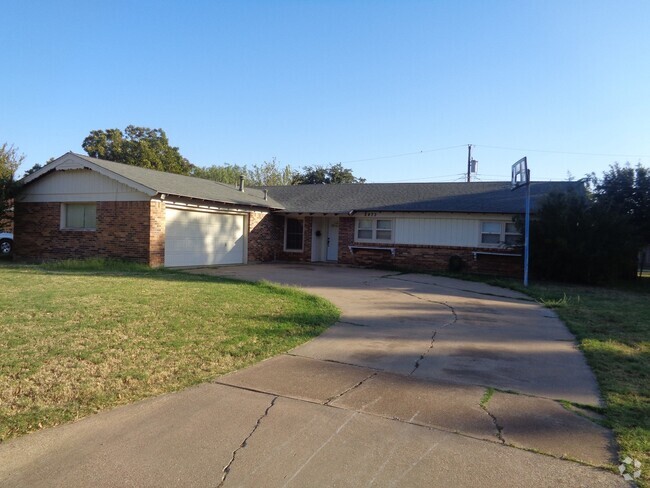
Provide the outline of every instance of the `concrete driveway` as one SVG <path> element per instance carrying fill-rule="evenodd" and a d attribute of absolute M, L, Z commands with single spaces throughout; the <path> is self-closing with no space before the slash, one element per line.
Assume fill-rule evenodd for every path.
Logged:
<path fill-rule="evenodd" d="M 516 293 L 484 285 L 445 278 L 328 266 L 272 264 L 231 267 L 192 271 L 249 280 L 263 279 L 297 286 L 329 299 L 342 309 L 342 320 L 318 338 L 285 354 L 220 378 L 213 383 L 115 409 L 72 424 L 29 435 L 0 446 L 0 486 L 436 486 L 455 487 L 470 486 L 627 486 L 621 477 L 600 468 L 617 462 L 610 432 L 600 426 L 589 411 L 559 400 L 594 406 L 600 403 L 596 382 L 569 333 L 553 313 Z"/>

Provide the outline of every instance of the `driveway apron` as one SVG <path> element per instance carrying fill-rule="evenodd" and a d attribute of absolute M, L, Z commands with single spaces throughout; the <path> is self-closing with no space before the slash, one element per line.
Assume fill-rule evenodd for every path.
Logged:
<path fill-rule="evenodd" d="M 78 422 L 32 434 L 0 445 L 0 486 L 351 486 L 549 486 L 627 486 L 621 478 L 604 469 L 617 461 L 611 433 L 572 404 L 599 406 L 601 401 L 594 378 L 571 335 L 555 314 L 520 294 L 487 285 L 437 277 L 330 266 L 272 264 L 201 269 L 194 272 L 247 280 L 266 280 L 298 287 L 330 300 L 342 310 L 341 320 L 319 337 L 284 354 L 194 388 L 101 413 Z"/>

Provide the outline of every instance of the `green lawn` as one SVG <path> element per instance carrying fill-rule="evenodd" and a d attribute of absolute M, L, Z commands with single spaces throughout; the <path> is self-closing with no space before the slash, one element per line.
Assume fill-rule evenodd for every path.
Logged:
<path fill-rule="evenodd" d="M 532 284 L 527 291 L 517 283 L 498 280 L 491 283 L 524 291 L 542 303 L 554 309 L 576 336 L 589 364 L 597 377 L 606 405 L 605 412 L 609 425 L 615 432 L 620 449 L 621 460 L 627 456 L 640 460 L 643 465 L 640 486 L 650 487 L 650 381 L 650 277 L 644 277 L 635 283 L 611 287 L 594 287 L 559 284 Z"/>
<path fill-rule="evenodd" d="M 327 301 L 293 289 L 263 283 L 252 284 L 141 267 L 96 263 L 43 267 L 14 265 L 0 262 L 0 312 L 0 440 L 76 419 L 100 410 L 193 385 L 285 351 L 318 335 L 338 318 L 339 311 Z"/>

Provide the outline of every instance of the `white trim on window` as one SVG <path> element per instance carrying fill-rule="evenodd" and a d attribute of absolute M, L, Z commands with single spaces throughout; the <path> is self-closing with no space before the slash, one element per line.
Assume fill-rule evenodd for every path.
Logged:
<path fill-rule="evenodd" d="M 479 227 L 479 245 L 486 247 L 512 247 L 518 244 L 521 237 L 520 233 L 513 222 L 493 221 L 481 221 Z"/>
<path fill-rule="evenodd" d="M 94 231 L 96 230 L 97 213 L 97 205 L 95 202 L 91 203 L 61 203 L 61 213 L 60 226 L 61 230 Z"/>
<path fill-rule="evenodd" d="M 293 218 L 289 217 L 285 217 L 284 233 L 283 244 L 283 248 L 285 252 L 303 252 L 304 248 L 304 219 Z M 290 234 L 289 229 L 289 221 L 300 223 L 300 231 L 294 230 L 292 229 L 291 235 L 297 239 L 299 234 L 300 247 L 288 247 L 288 238 Z"/>
<path fill-rule="evenodd" d="M 355 219 L 355 242 L 369 242 L 392 243 L 394 240 L 394 234 L 395 230 L 394 219 L 370 217 L 360 217 Z"/>

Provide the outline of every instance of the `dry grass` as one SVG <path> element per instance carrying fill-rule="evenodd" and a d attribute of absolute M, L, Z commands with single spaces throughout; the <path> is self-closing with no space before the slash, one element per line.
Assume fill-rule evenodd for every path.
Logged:
<path fill-rule="evenodd" d="M 103 409 L 196 384 L 287 350 L 317 335 L 338 318 L 338 311 L 328 302 L 291 289 L 265 284 L 247 284 L 210 277 L 134 268 L 104 270 L 101 263 L 81 271 L 70 271 L 74 266 L 55 271 L 36 267 L 0 265 L 0 280 L 4 288 L 0 298 L 0 372 L 0 439 L 4 440 L 31 431 L 76 419 Z"/>

